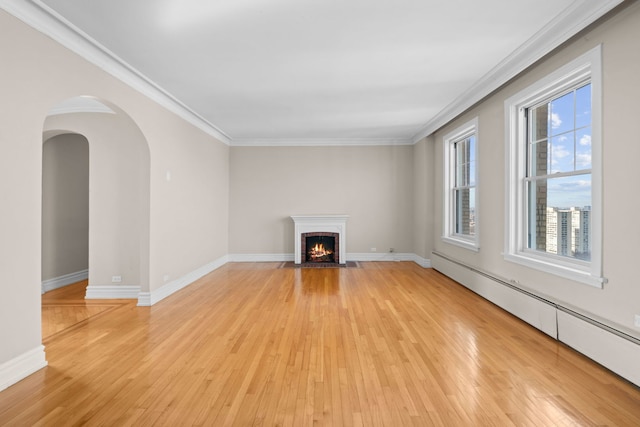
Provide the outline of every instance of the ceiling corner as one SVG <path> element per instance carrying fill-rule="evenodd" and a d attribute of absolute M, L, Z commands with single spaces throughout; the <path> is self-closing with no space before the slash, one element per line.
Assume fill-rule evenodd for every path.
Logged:
<path fill-rule="evenodd" d="M 574 2 L 526 42 L 492 69 L 467 90 L 425 124 L 411 139 L 415 143 L 432 134 L 479 101 L 542 58 L 553 50 L 623 2 L 625 0 L 604 0 L 600 1 L 586 0 L 575 0 Z"/>

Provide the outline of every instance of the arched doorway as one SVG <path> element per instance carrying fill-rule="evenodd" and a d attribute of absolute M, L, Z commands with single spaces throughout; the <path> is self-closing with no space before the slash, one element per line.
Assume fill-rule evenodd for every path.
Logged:
<path fill-rule="evenodd" d="M 78 134 L 62 133 L 64 134 L 43 136 L 42 189 L 42 293 L 50 291 L 88 278 L 89 228 L 89 146 L 86 138 Z"/>
<path fill-rule="evenodd" d="M 88 217 L 88 277 L 87 298 L 137 298 L 140 292 L 149 292 L 149 194 L 150 160 L 148 144 L 141 131 L 128 114 L 109 102 L 91 97 L 82 96 L 65 100 L 55 105 L 49 112 L 43 126 L 43 141 L 62 135 L 82 135 L 88 143 L 89 160 L 88 175 L 89 196 Z"/>

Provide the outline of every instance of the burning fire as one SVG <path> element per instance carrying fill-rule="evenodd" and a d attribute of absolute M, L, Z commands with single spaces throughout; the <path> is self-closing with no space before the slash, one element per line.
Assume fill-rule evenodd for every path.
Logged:
<path fill-rule="evenodd" d="M 310 249 L 309 254 L 310 254 L 312 258 L 317 258 L 325 256 L 330 255 L 333 253 L 331 250 L 326 250 L 323 244 L 321 242 L 320 244 L 316 243 L 315 246 Z"/>

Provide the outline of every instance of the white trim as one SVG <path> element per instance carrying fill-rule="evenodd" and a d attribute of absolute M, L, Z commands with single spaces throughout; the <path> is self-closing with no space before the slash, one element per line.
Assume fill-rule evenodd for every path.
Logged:
<path fill-rule="evenodd" d="M 115 114 L 115 112 L 101 102 L 92 97 L 86 96 L 80 96 L 62 101 L 49 110 L 47 117 L 51 116 L 76 113 L 94 113 Z"/>
<path fill-rule="evenodd" d="M 368 253 L 347 253 L 346 257 L 348 261 L 361 261 L 365 262 L 370 261 L 416 261 L 416 255 L 412 253 L 405 253 L 389 252 L 385 253 L 379 252 Z"/>
<path fill-rule="evenodd" d="M 5 389 L 27 377 L 37 371 L 47 366 L 46 356 L 44 351 L 45 347 L 40 345 L 35 348 L 20 355 L 4 363 L 0 364 L 0 391 Z"/>
<path fill-rule="evenodd" d="M 229 262 L 285 262 L 294 261 L 294 257 L 293 253 L 278 253 L 274 254 L 229 254 Z"/>
<path fill-rule="evenodd" d="M 54 107 L 47 113 L 47 117 L 55 116 L 59 116 L 65 114 L 89 113 L 106 114 L 116 114 L 113 110 L 107 107 L 103 108 L 95 107 L 70 107 L 62 106 L 60 107 Z"/>
<path fill-rule="evenodd" d="M 138 296 L 138 306 L 151 306 L 193 283 L 204 276 L 226 264 L 229 260 L 229 256 L 224 256 L 201 267 L 159 288 L 149 292 L 140 292 Z"/>
<path fill-rule="evenodd" d="M 94 113 L 111 114 L 115 114 L 114 111 L 105 106 L 103 108 L 96 106 L 87 107 L 79 106 L 74 107 L 72 106 L 57 106 L 48 111 L 47 117 L 51 116 L 67 114 L 84 113 Z"/>
<path fill-rule="evenodd" d="M 598 288 L 602 288 L 607 281 L 606 278 L 594 275 L 586 271 L 583 271 L 573 267 L 567 263 L 563 263 L 561 259 L 554 262 L 550 261 L 550 257 L 537 256 L 532 253 L 526 256 L 518 254 L 509 254 L 505 253 L 504 259 L 511 262 L 548 273 L 571 280 Z"/>
<path fill-rule="evenodd" d="M 43 294 L 50 291 L 84 280 L 88 279 L 88 269 L 87 269 L 76 272 L 67 274 L 53 278 L 44 280 L 41 283 L 41 288 Z"/>
<path fill-rule="evenodd" d="M 308 233 L 320 232 L 337 233 L 339 236 L 339 242 L 338 259 L 340 263 L 344 263 L 347 259 L 346 249 L 347 247 L 347 225 L 348 215 L 293 215 L 291 217 L 294 222 L 294 264 L 302 264 L 302 244 L 301 242 L 303 234 Z"/>
<path fill-rule="evenodd" d="M 211 136 L 228 145 L 231 143 L 231 138 L 213 124 L 209 122 L 154 82 L 51 9 L 40 0 L 0 0 L 0 7 L 33 28 L 51 38 L 78 55 L 141 93 Z"/>
<path fill-rule="evenodd" d="M 232 141 L 231 146 L 266 147 L 276 147 L 280 146 L 295 147 L 335 146 L 387 146 L 412 145 L 415 143 L 412 139 L 404 138 L 307 138 L 302 138 L 298 139 L 294 138 L 287 139 L 267 138 L 237 138 Z"/>
<path fill-rule="evenodd" d="M 479 183 L 478 179 L 479 173 L 479 162 L 478 157 L 480 140 L 479 121 L 477 116 L 445 135 L 442 140 L 443 142 L 443 219 L 442 230 L 443 234 L 441 238 L 443 242 L 456 245 L 477 252 L 479 251 L 479 214 L 478 203 L 480 199 L 479 194 Z M 456 158 L 453 154 L 453 144 L 473 135 L 475 138 L 474 150 L 475 168 L 474 187 L 475 193 L 474 216 L 476 224 L 474 236 L 466 236 L 453 233 L 455 221 L 455 202 L 451 194 L 453 186 L 456 162 Z"/>
<path fill-rule="evenodd" d="M 449 236 L 441 236 L 441 240 L 446 243 L 456 246 L 461 247 L 474 252 L 480 252 L 480 247 L 474 241 L 461 238 L 457 238 Z"/>
<path fill-rule="evenodd" d="M 637 362 L 640 358 L 640 339 L 634 334 L 628 333 L 622 328 L 604 323 L 592 314 L 574 311 L 561 302 L 552 300 L 544 295 L 540 295 L 530 288 L 524 288 L 515 281 L 507 281 L 487 272 L 480 271 L 459 261 L 436 254 L 434 261 L 434 268 L 469 289 L 557 340 L 562 342 L 640 387 L 640 372 L 637 368 Z"/>
<path fill-rule="evenodd" d="M 413 261 L 417 264 L 424 268 L 432 268 L 432 264 L 430 259 L 427 259 L 420 256 L 416 254 L 413 254 Z"/>
<path fill-rule="evenodd" d="M 530 39 L 501 62 L 428 122 L 412 137 L 412 141 L 416 143 L 425 137 L 430 135 L 514 77 L 532 65 L 544 56 L 621 3 L 624 0 L 576 0 L 566 9 Z"/>
<path fill-rule="evenodd" d="M 228 145 L 249 146 L 299 145 L 301 140 L 276 139 L 262 138 L 234 140 L 215 125 L 205 119 L 141 73 L 48 7 L 40 0 L 0 0 L 0 7 L 32 27 L 55 40 L 77 54 L 181 117 L 208 134 Z M 386 139 L 383 144 L 368 143 L 363 145 L 379 145 L 414 144 L 431 134 L 557 47 L 622 2 L 624 0 L 575 0 L 569 7 L 506 58 L 435 116 L 425 123 L 419 131 L 409 139 Z M 349 139 L 329 139 L 321 141 L 330 145 L 344 145 Z M 313 145 L 319 145 L 321 140 L 317 140 Z"/>
<path fill-rule="evenodd" d="M 435 256 L 434 261 L 434 268 L 438 271 L 491 302 L 553 338 L 557 339 L 556 307 L 542 300 L 534 298 L 513 288 L 502 285 L 491 278 L 479 274 L 467 268 L 461 268 L 459 262 L 450 260 L 441 256 Z"/>
<path fill-rule="evenodd" d="M 140 292 L 140 286 L 132 285 L 90 285 L 86 289 L 85 299 L 137 299 Z"/>
<path fill-rule="evenodd" d="M 637 366 L 640 356 L 640 346 L 630 341 L 563 311 L 558 311 L 558 340 L 564 343 L 640 387 L 640 371 Z"/>
<path fill-rule="evenodd" d="M 602 147 L 601 123 L 602 119 L 602 75 L 601 66 L 602 46 L 599 45 L 504 101 L 505 111 L 505 229 L 504 256 L 506 260 L 582 283 L 601 288 L 606 281 L 602 271 Z M 592 183 L 591 230 L 591 262 L 587 262 L 546 255 L 526 248 L 525 223 L 525 194 L 523 181 L 526 168 L 526 148 L 522 142 L 526 140 L 525 127 L 521 118 L 523 108 L 541 101 L 556 89 L 575 85 L 586 78 L 590 78 L 592 97 L 592 160 L 591 179 Z"/>

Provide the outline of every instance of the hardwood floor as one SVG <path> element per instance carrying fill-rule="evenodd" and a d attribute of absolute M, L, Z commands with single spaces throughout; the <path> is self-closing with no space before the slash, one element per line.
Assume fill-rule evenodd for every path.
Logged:
<path fill-rule="evenodd" d="M 433 270 L 420 268 L 413 263 L 360 263 L 361 268 L 333 269 L 285 269 L 276 263 L 228 264 L 152 307 L 137 307 L 132 300 L 83 301 L 83 284 L 43 296 L 43 321 L 48 367 L 0 393 L 0 425 L 93 425 L 337 425 L 393 426 L 406 425 L 601 425 L 640 426 L 640 389 L 524 323 Z M 63 310 L 58 322 L 55 306 L 78 309 L 77 318 Z"/>
<path fill-rule="evenodd" d="M 67 331 L 71 328 L 81 326 L 84 322 L 101 314 L 109 311 L 121 305 L 130 303 L 130 301 L 122 300 L 85 300 L 84 297 L 87 285 L 87 280 L 78 283 L 51 291 L 42 296 L 42 334 L 45 346 L 58 332 Z"/>

